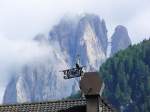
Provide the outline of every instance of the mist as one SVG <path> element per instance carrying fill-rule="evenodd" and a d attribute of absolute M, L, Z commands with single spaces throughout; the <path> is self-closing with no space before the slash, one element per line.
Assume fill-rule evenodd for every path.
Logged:
<path fill-rule="evenodd" d="M 0 36 L 0 92 L 0 100 L 2 100 L 3 93 L 5 89 L 5 88 L 9 81 L 11 77 L 12 77 L 17 74 L 15 73 L 20 70 L 20 68 L 26 64 L 31 62 L 34 61 L 42 60 L 46 57 L 51 56 L 49 53 L 51 49 L 51 47 L 46 45 L 42 45 L 39 43 L 35 41 L 29 40 L 12 40 L 2 36 Z"/>

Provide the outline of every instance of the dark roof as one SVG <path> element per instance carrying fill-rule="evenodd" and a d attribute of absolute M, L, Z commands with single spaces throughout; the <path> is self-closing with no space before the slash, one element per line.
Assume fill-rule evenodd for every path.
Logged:
<path fill-rule="evenodd" d="M 26 103 L 22 104 L 6 105 L 1 105 L 0 108 L 0 112 L 86 112 L 86 99 L 77 99 L 75 100 L 69 100 L 53 101 L 44 102 L 34 103 Z M 113 109 L 106 103 L 102 100 L 100 102 L 100 109 L 102 109 L 102 112 L 113 112 Z"/>

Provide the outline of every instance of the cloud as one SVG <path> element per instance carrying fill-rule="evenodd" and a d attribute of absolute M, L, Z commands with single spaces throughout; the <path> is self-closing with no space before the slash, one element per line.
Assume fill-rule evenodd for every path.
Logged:
<path fill-rule="evenodd" d="M 150 13 L 148 12 L 150 12 L 150 8 L 145 8 L 144 11 L 140 12 L 133 18 L 132 17 L 132 21 L 131 19 L 128 24 L 127 24 L 129 32 L 131 36 L 131 37 L 135 37 L 131 39 L 133 40 L 132 41 L 135 43 L 137 43 L 143 40 L 144 39 L 148 39 L 150 36 L 150 25 L 149 21 L 150 17 Z"/>
<path fill-rule="evenodd" d="M 0 9 L 0 17 L 1 15 L 0 22 L 0 31 L 10 38 L 21 38 L 19 37 L 26 38 L 33 38 L 37 33 L 42 32 L 49 30 L 52 25 L 56 24 L 63 15 L 63 14 L 71 12 L 70 13 L 84 12 L 87 8 L 87 7 L 90 8 L 90 4 L 91 5 L 96 3 L 91 0 L 82 0 L 84 1 L 76 0 L 54 0 L 56 1 L 48 0 L 21 0 L 23 1 L 17 0 L 6 0 L 4 1 L 0 1 L 1 6 Z"/>
<path fill-rule="evenodd" d="M 74 14 L 79 13 L 83 13 L 85 12 L 98 14 L 98 15 L 106 20 L 107 27 L 109 32 L 108 31 L 109 36 L 111 36 L 116 26 L 116 25 L 121 24 L 127 27 L 130 31 L 131 37 L 133 41 L 137 42 L 140 40 L 136 38 L 139 38 L 146 36 L 143 34 L 148 34 L 149 31 L 145 30 L 140 31 L 137 27 L 133 31 L 133 25 L 135 28 L 135 26 L 140 28 L 141 26 L 132 21 L 142 22 L 142 19 L 138 19 L 137 15 L 142 16 L 142 18 L 148 18 L 147 15 L 144 14 L 146 9 L 150 12 L 149 6 L 150 2 L 149 0 L 114 0 L 61 0 L 28 0 L 0 0 L 0 32 L 1 32 L 8 38 L 13 38 L 30 39 L 32 38 L 39 33 L 44 33 L 48 32 L 53 25 L 57 23 L 62 16 L 66 13 Z M 145 26 L 150 26 L 150 25 L 147 19 L 146 19 L 147 25 Z M 144 32 L 140 34 L 134 32 Z M 129 23 L 133 23 L 130 26 Z M 142 26 L 144 27 L 144 23 Z M 140 15 L 138 14 L 141 13 Z"/>

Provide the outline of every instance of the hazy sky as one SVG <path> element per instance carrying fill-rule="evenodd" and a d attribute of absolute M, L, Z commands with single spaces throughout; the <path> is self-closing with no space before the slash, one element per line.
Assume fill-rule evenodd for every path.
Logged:
<path fill-rule="evenodd" d="M 0 0 L 0 31 L 1 35 L 3 35 L 7 38 L 18 39 L 33 38 L 36 34 L 50 30 L 51 26 L 57 22 L 61 17 L 62 16 L 67 13 L 74 14 L 79 13 L 77 14 L 83 13 L 85 12 L 98 14 L 100 17 L 105 19 L 107 26 L 109 35 L 111 35 L 116 25 L 121 24 L 127 27 L 131 38 L 134 42 L 138 42 L 144 38 L 149 37 L 150 35 L 150 21 L 149 23 L 150 17 L 150 0 Z"/>
<path fill-rule="evenodd" d="M 140 41 L 145 38 L 149 38 L 150 34 L 150 0 L 0 0 L 0 73 L 1 71 L 0 78 L 0 101 L 6 84 L 5 80 L 8 80 L 8 76 L 7 72 L 16 64 L 20 63 L 23 58 L 29 57 L 33 58 L 32 55 L 34 53 L 35 49 L 40 50 L 34 43 L 26 41 L 25 40 L 31 39 L 39 33 L 48 32 L 52 26 L 58 22 L 61 17 L 65 14 L 75 14 L 90 13 L 94 13 L 98 15 L 105 20 L 108 30 L 108 34 L 110 38 L 113 32 L 116 25 L 122 25 L 126 26 L 129 32 L 129 36 L 130 36 L 133 43 L 136 43 Z"/>

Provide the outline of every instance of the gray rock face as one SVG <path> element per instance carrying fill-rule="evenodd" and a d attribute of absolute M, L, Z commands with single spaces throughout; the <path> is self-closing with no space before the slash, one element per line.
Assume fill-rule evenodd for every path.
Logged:
<path fill-rule="evenodd" d="M 77 49 L 76 50 L 76 54 L 80 54 L 81 56 L 81 63 L 87 66 L 87 69 L 91 71 L 91 70 L 95 70 L 99 68 L 96 67 L 98 67 L 106 60 L 107 42 L 107 32 L 106 27 L 103 20 L 100 20 L 98 16 L 92 15 L 86 15 L 85 17 L 81 18 L 77 26 L 76 41 L 75 45 Z"/>
<path fill-rule="evenodd" d="M 120 25 L 116 27 L 115 30 L 115 31 L 111 38 L 112 40 L 111 55 L 112 56 L 119 51 L 125 49 L 130 45 L 131 45 L 131 41 L 129 36 L 128 33 L 127 29 L 123 26 Z"/>
<path fill-rule="evenodd" d="M 47 55 L 41 59 L 34 60 L 30 62 L 23 66 L 21 70 L 16 71 L 17 76 L 15 80 L 11 80 L 6 89 L 3 102 L 6 103 L 27 102 L 38 101 L 43 101 L 53 99 L 60 99 L 69 96 L 79 89 L 77 79 L 65 80 L 63 79 L 63 75 L 58 71 L 68 68 L 74 64 L 75 58 L 78 53 L 81 57 L 81 63 L 86 66 L 87 66 L 87 70 L 98 70 L 100 65 L 106 60 L 107 40 L 107 31 L 104 20 L 100 20 L 99 16 L 88 14 L 72 19 L 63 18 L 58 24 L 54 26 L 50 32 L 48 37 L 46 38 L 42 35 L 38 36 L 33 40 L 38 41 L 39 45 L 43 46 L 47 46 L 49 50 Z M 11 93 L 15 96 L 12 98 Z"/>
<path fill-rule="evenodd" d="M 85 31 L 87 26 L 89 25 L 91 28 L 93 33 L 94 33 L 98 40 L 98 45 L 99 43 L 101 47 L 103 52 L 106 54 L 107 48 L 108 39 L 107 36 L 107 31 L 106 27 L 105 22 L 104 20 L 100 20 L 100 18 L 96 15 L 87 14 L 87 15 L 81 18 L 78 24 L 77 33 L 77 38 L 79 37 L 83 37 L 84 35 L 84 31 Z"/>
<path fill-rule="evenodd" d="M 7 89 L 6 88 L 5 93 L 3 97 L 4 100 L 7 99 L 9 96 L 9 100 L 6 101 L 8 102 L 3 101 L 5 102 L 3 103 L 9 103 L 10 104 L 16 102 L 17 97 L 16 86 L 16 79 L 14 76 L 14 79 L 13 77 L 7 86 L 9 89 Z"/>
<path fill-rule="evenodd" d="M 94 55 L 101 54 L 102 59 L 99 60 L 104 60 L 103 58 L 105 57 L 107 49 L 107 31 L 106 26 L 104 20 L 100 20 L 100 19 L 97 15 L 91 14 L 86 14 L 83 16 L 77 17 L 77 19 L 75 20 L 66 19 L 66 18 L 60 21 L 61 22 L 57 25 L 51 30 L 49 36 L 50 34 L 49 40 L 51 41 L 53 40 L 58 41 L 60 46 L 63 51 L 67 52 L 67 53 L 70 57 L 70 63 L 74 62 L 75 57 L 79 54 L 81 55 L 82 64 L 88 64 L 85 62 L 88 62 L 86 57 L 88 51 L 84 51 L 87 50 L 89 50 L 84 48 L 84 50 L 82 49 L 83 47 L 84 46 L 80 43 L 86 40 L 84 38 L 86 33 L 90 33 L 88 35 L 85 36 L 87 37 L 86 44 L 85 42 L 83 43 L 87 45 L 83 45 L 86 46 L 90 46 L 90 44 L 94 44 L 91 46 L 93 49 L 98 48 L 97 52 L 96 54 L 96 51 Z M 90 36 L 93 38 L 97 39 L 95 40 L 94 39 L 90 40 Z M 92 43 L 94 40 L 95 42 L 96 43 Z M 91 33 L 93 34 L 89 35 Z M 90 54 L 93 55 L 93 53 Z M 100 65 L 102 63 L 101 61 Z M 82 57 L 83 55 L 83 59 Z M 88 42 L 90 43 L 87 43 Z M 84 55 L 83 53 L 84 52 Z"/>

